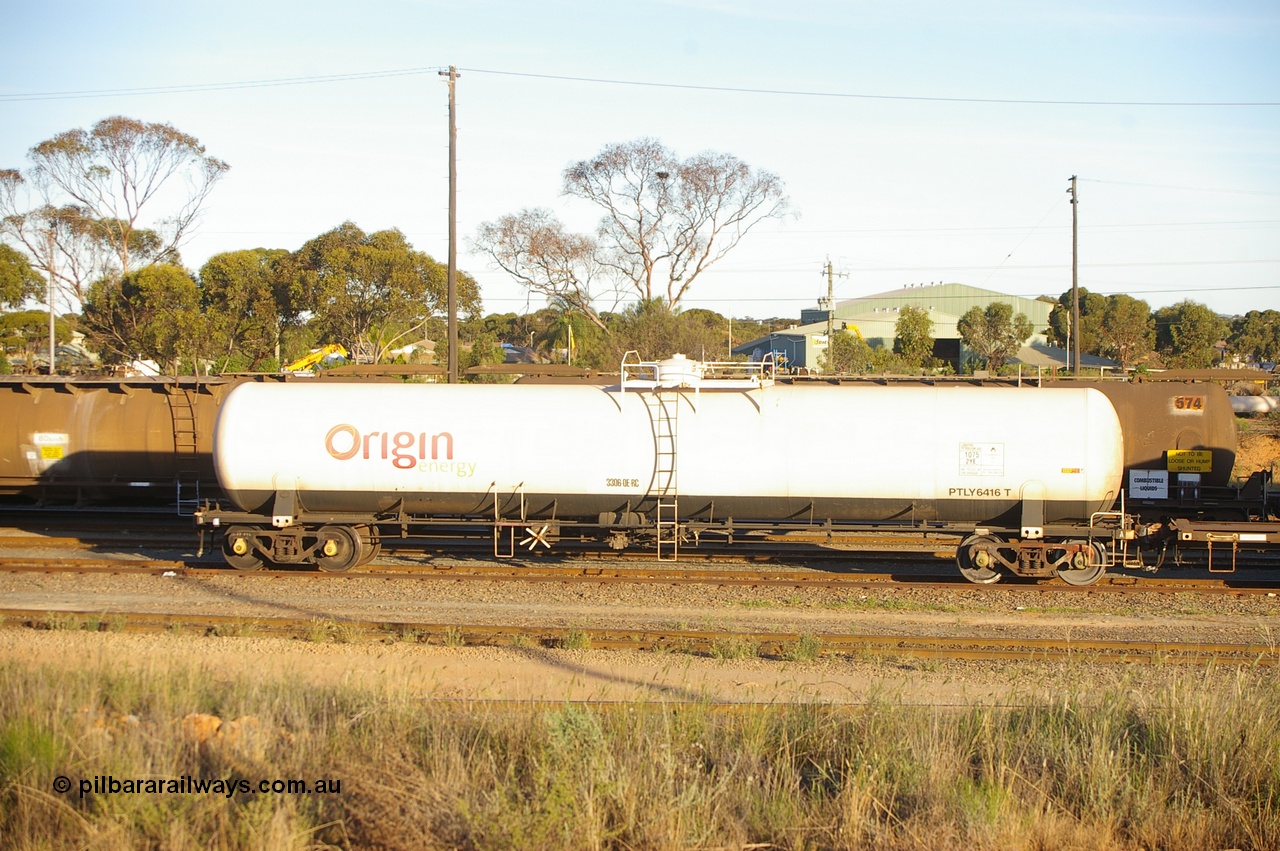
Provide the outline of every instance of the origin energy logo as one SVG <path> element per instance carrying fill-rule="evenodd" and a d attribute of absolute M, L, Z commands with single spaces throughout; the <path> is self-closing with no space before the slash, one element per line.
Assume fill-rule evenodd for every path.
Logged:
<path fill-rule="evenodd" d="M 462 478 L 473 476 L 477 465 L 473 462 L 454 461 L 454 438 L 449 431 L 431 435 L 425 432 L 399 432 L 373 431 L 362 433 L 352 424 L 340 424 L 331 428 L 325 436 L 325 450 L 337 461 L 347 461 L 352 459 L 389 461 L 396 469 L 450 474 Z"/>

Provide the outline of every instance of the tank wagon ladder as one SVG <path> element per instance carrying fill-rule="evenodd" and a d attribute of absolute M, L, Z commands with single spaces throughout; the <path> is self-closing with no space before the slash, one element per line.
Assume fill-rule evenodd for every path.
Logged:
<path fill-rule="evenodd" d="M 189 391 L 174 384 L 167 387 L 166 397 L 171 413 L 175 466 L 176 510 L 179 515 L 189 516 L 200 506 L 199 476 L 196 470 L 197 438 L 195 407 Z M 184 485 L 189 495 L 184 497 Z"/>
<path fill-rule="evenodd" d="M 655 446 L 655 465 L 651 491 L 656 499 L 655 514 L 656 547 L 658 560 L 678 560 L 680 530 L 679 517 L 677 446 L 678 418 L 680 399 L 679 391 L 665 391 L 656 386 L 651 393 L 642 394 L 652 421 Z"/>
<path fill-rule="evenodd" d="M 621 392 L 628 392 L 629 385 L 638 392 L 646 407 L 651 424 L 654 443 L 654 469 L 647 496 L 655 500 L 655 539 L 658 560 L 678 560 L 680 533 L 677 464 L 678 417 L 682 387 L 696 384 L 694 373 L 688 370 L 699 368 L 693 363 L 686 365 L 682 355 L 665 362 L 631 361 L 634 352 L 628 351 L 620 364 Z M 664 364 L 677 365 L 669 371 L 664 371 Z"/>
<path fill-rule="evenodd" d="M 678 354 L 659 362 L 640 361 L 636 352 L 628 351 L 620 364 L 620 390 L 624 393 L 631 389 L 640 394 L 650 418 L 654 443 L 654 471 L 645 499 L 653 499 L 655 503 L 654 528 L 658 560 L 678 560 L 680 539 L 683 527 L 680 520 L 678 476 L 678 422 L 680 407 L 688 403 L 695 411 L 702 389 L 731 390 L 736 392 L 756 390 L 772 385 L 777 366 L 772 359 L 763 362 L 743 363 L 693 362 Z"/>

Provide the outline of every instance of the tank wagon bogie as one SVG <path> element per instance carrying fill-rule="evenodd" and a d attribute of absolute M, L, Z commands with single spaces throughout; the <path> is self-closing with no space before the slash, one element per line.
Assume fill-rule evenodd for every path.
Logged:
<path fill-rule="evenodd" d="M 229 565 L 241 570 L 253 570 L 263 567 L 266 562 L 314 564 L 324 571 L 341 572 L 372 561 L 382 549 L 376 530 L 361 522 L 338 522 L 311 526 L 297 525 L 268 531 L 251 524 L 229 526 L 223 531 L 222 552 Z"/>
<path fill-rule="evenodd" d="M 597 540 L 616 548 L 646 543 L 667 558 L 711 535 L 730 542 L 754 531 L 789 530 L 941 529 L 966 534 L 956 557 L 963 575 L 980 584 L 995 581 L 1005 572 L 1089 584 L 1114 564 L 1134 564 L 1144 518 L 1123 508 L 1123 494 L 1135 469 L 1163 462 L 1167 449 L 1205 452 L 1204 487 L 1225 485 L 1234 454 L 1234 423 L 1222 390 L 1208 385 L 1151 387 L 1071 385 L 1038 389 L 917 383 L 836 387 L 775 380 L 763 367 L 738 364 L 733 377 L 709 378 L 710 367 L 676 357 L 658 364 L 626 364 L 617 385 L 475 385 L 245 384 L 232 391 L 222 405 L 212 446 L 219 485 L 236 509 L 198 512 L 198 523 L 223 528 L 223 550 L 232 565 L 249 569 L 265 562 L 318 564 L 322 569 L 345 570 L 369 558 L 381 535 L 408 536 L 444 531 L 492 535 L 498 556 L 543 549 L 561 539 Z"/>

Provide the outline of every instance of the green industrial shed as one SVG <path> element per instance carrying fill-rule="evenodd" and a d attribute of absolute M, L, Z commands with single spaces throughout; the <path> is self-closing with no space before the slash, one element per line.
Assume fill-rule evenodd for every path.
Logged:
<path fill-rule="evenodd" d="M 995 301 L 1010 304 L 1015 312 L 1025 314 L 1035 330 L 1031 345 L 1041 352 L 1047 349 L 1043 341 L 1053 304 L 1043 301 L 956 283 L 909 285 L 899 289 L 837 302 L 832 317 L 832 327 L 836 332 L 853 333 L 855 329 L 871 346 L 892 348 L 899 311 L 907 306 L 925 309 L 932 318 L 936 357 L 951 362 L 957 369 L 970 353 L 962 350 L 956 322 L 972 307 L 984 308 Z M 783 354 L 789 366 L 819 370 L 826 347 L 828 312 L 824 307 L 803 310 L 798 325 L 736 346 L 732 352 L 757 359 L 770 352 Z"/>

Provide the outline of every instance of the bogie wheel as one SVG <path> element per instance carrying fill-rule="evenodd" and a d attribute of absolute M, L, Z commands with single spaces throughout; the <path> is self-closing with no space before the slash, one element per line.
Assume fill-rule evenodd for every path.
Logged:
<path fill-rule="evenodd" d="M 964 540 L 957 549 L 957 563 L 961 573 L 968 581 L 981 585 L 992 584 L 1000 581 L 1001 575 L 995 566 L 996 562 L 985 548 L 999 546 L 1001 542 L 997 537 L 986 535 L 975 535 Z"/>
<path fill-rule="evenodd" d="M 1074 586 L 1088 586 L 1097 582 L 1105 574 L 1105 551 L 1098 542 L 1091 545 L 1084 541 L 1072 541 L 1071 544 L 1078 544 L 1085 547 L 1073 556 L 1070 568 L 1059 568 L 1056 572 L 1057 576 L 1067 583 Z"/>
<path fill-rule="evenodd" d="M 256 528 L 244 526 L 234 526 L 226 529 L 223 535 L 222 550 L 224 558 L 231 567 L 245 571 L 263 568 L 264 562 L 255 549 Z"/>
<path fill-rule="evenodd" d="M 381 545 L 380 538 L 376 531 L 366 526 L 361 526 L 356 529 L 361 541 L 361 551 L 356 566 L 362 566 L 368 564 L 378 557 L 381 551 Z"/>
<path fill-rule="evenodd" d="M 324 526 L 317 533 L 316 563 L 323 572 L 343 572 L 357 565 L 362 555 L 362 548 L 359 536 L 353 529 L 343 526 Z"/>

